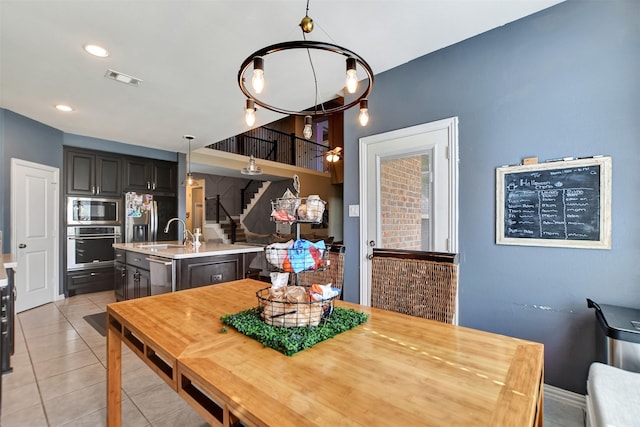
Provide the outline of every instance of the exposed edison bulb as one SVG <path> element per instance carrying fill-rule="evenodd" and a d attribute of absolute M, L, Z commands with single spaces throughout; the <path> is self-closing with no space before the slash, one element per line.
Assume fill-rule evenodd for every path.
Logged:
<path fill-rule="evenodd" d="M 246 124 L 250 127 L 254 125 L 256 120 L 255 111 L 254 101 L 250 99 L 247 99 L 246 101 L 245 118 Z"/>
<path fill-rule="evenodd" d="M 346 88 L 349 93 L 355 93 L 358 85 L 357 75 L 356 68 L 356 61 L 354 57 L 349 57 L 346 61 Z"/>
<path fill-rule="evenodd" d="M 259 69 L 254 69 L 252 79 L 252 85 L 256 93 L 261 93 L 264 88 L 264 71 Z"/>
<path fill-rule="evenodd" d="M 193 176 L 191 172 L 190 171 L 187 175 L 187 186 L 188 184 L 190 186 L 194 184 L 194 180 Z"/>
<path fill-rule="evenodd" d="M 360 102 L 360 106 L 359 121 L 361 125 L 362 126 L 366 126 L 369 120 L 368 107 L 368 100 L 365 99 Z"/>
<path fill-rule="evenodd" d="M 265 82 L 264 79 L 264 62 L 262 57 L 255 57 L 253 61 L 253 65 L 252 84 L 254 91 L 259 94 L 263 91 Z"/>
<path fill-rule="evenodd" d="M 306 115 L 304 119 L 305 124 L 304 127 L 303 131 L 303 135 L 308 141 L 312 136 L 312 120 L 311 116 Z"/>

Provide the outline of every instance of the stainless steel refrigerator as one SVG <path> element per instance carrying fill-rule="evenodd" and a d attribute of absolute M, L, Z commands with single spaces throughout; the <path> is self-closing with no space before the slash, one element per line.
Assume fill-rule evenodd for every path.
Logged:
<path fill-rule="evenodd" d="M 178 227 L 174 226 L 170 227 L 168 233 L 164 233 L 164 229 L 169 219 L 177 216 L 177 197 L 168 195 L 148 194 L 130 192 L 124 194 L 124 239 L 125 243 L 135 242 L 158 241 L 165 241 L 178 240 Z"/>

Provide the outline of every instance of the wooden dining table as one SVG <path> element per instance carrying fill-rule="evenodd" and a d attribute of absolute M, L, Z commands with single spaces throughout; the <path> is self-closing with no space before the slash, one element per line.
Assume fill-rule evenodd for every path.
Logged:
<path fill-rule="evenodd" d="M 433 426 L 543 426 L 543 344 L 340 301 L 335 305 L 367 313 L 367 322 L 291 356 L 284 355 L 222 324 L 220 317 L 257 306 L 256 291 L 269 285 L 251 278 L 231 282 L 110 304 L 107 308 L 107 420 L 109 426 L 121 426 L 122 341 L 210 424 L 214 426 L 374 426 L 378 425 Z"/>

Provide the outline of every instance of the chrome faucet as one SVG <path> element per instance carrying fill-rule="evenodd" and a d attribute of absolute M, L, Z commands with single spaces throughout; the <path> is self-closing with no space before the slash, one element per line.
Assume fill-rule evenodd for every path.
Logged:
<path fill-rule="evenodd" d="M 189 231 L 187 227 L 185 221 L 180 218 L 176 217 L 175 218 L 171 218 L 167 223 L 164 229 L 164 233 L 168 233 L 170 224 L 175 221 L 179 221 L 183 226 L 183 239 L 182 243 L 185 245 L 193 240 L 193 235 L 190 230 Z M 189 239 L 189 235 L 191 235 L 191 240 Z"/>

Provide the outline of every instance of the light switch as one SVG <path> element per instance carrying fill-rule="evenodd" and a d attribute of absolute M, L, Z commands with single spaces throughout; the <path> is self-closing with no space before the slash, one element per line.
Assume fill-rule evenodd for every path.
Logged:
<path fill-rule="evenodd" d="M 349 205 L 349 217 L 359 217 L 359 205 Z"/>

